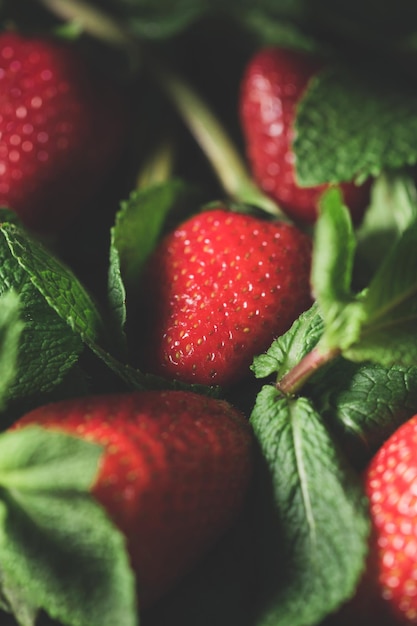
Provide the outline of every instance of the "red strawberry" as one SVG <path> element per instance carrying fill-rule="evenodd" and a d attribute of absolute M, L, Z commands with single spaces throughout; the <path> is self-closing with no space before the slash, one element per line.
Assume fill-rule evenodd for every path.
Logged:
<path fill-rule="evenodd" d="M 247 214 L 234 213 L 220 208 L 205 211 L 192 217 L 163 239 L 148 262 L 144 277 L 143 298 L 146 319 L 144 325 L 143 366 L 154 373 L 191 383 L 229 385 L 247 376 L 253 357 L 269 347 L 273 339 L 286 331 L 292 323 L 311 303 L 309 276 L 310 272 L 311 239 L 295 227 L 281 222 L 266 221 Z"/>
<path fill-rule="evenodd" d="M 316 220 L 318 199 L 328 185 L 304 188 L 296 183 L 295 156 L 292 147 L 297 106 L 310 80 L 321 69 L 321 64 L 317 59 L 302 53 L 278 48 L 266 48 L 258 52 L 248 63 L 242 81 L 240 103 L 240 117 L 247 148 L 247 154 L 254 177 L 265 192 L 275 199 L 285 212 L 294 219 L 307 223 L 312 223 Z M 347 182 L 341 185 L 345 202 L 350 209 L 354 221 L 358 222 L 369 202 L 370 181 L 360 186 Z"/>
<path fill-rule="evenodd" d="M 246 419 L 227 402 L 184 391 L 151 391 L 98 396 L 59 402 L 35 409 L 19 420 L 13 428 L 36 424 L 49 429 L 60 430 L 102 445 L 105 449 L 99 474 L 92 492 L 127 538 L 127 545 L 137 577 L 139 596 L 142 608 L 153 602 L 173 585 L 212 545 L 233 523 L 241 510 L 251 477 L 252 467 L 252 440 L 250 427 Z"/>
<path fill-rule="evenodd" d="M 6 206 L 15 210 L 26 226 L 39 231 L 54 231 L 68 223 L 86 204 L 120 154 L 126 117 L 121 97 L 107 81 L 88 68 L 86 61 L 75 51 L 75 45 L 56 40 L 36 37 L 28 38 L 14 32 L 3 32 L 0 37 L 0 206 Z"/>
<path fill-rule="evenodd" d="M 375 576 L 380 596 L 386 604 L 386 612 L 391 611 L 397 620 L 391 623 L 410 624 L 417 624 L 417 444 L 417 414 L 398 429 L 381 447 L 371 461 L 365 472 L 365 482 L 366 492 L 369 499 L 373 530 L 371 558 L 375 560 Z"/>

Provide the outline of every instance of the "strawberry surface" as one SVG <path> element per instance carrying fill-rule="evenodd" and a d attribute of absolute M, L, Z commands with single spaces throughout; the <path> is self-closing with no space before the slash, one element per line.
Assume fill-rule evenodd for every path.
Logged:
<path fill-rule="evenodd" d="M 240 118 L 246 145 L 247 155 L 254 177 L 265 192 L 275 199 L 284 211 L 294 219 L 307 223 L 312 223 L 317 219 L 318 201 L 324 190 L 328 188 L 327 184 L 310 187 L 300 187 L 297 182 L 295 166 L 295 156 L 292 147 L 295 132 L 294 125 L 298 104 L 310 81 L 322 67 L 321 61 L 300 52 L 271 47 L 260 50 L 248 63 L 242 79 L 240 99 Z M 369 181 L 360 186 L 348 181 L 341 184 L 345 202 L 349 209 L 355 222 L 359 222 L 369 202 L 370 185 Z"/>
<path fill-rule="evenodd" d="M 398 429 L 382 446 L 372 460 L 365 472 L 365 487 L 369 499 L 373 530 L 371 560 L 376 561 L 373 565 L 380 595 L 395 618 L 399 624 L 417 624 L 417 530 L 416 526 L 417 506 L 417 414 Z"/>
<path fill-rule="evenodd" d="M 61 430 L 105 447 L 96 481 L 91 491 L 125 535 L 132 564 L 136 573 L 141 607 L 146 607 L 166 591 L 209 549 L 219 536 L 229 528 L 241 510 L 252 474 L 252 439 L 250 427 L 245 417 L 227 402 L 184 391 L 151 391 L 95 396 L 58 402 L 35 409 L 16 422 L 13 428 L 23 428 L 34 423 L 48 429 Z"/>
<path fill-rule="evenodd" d="M 24 36 L 13 32 L 3 32 L 0 36 L 0 205 L 14 209 L 26 226 L 39 231 L 55 231 L 67 224 L 84 207 L 119 156 L 125 132 L 126 111 L 121 97 L 110 83 L 88 67 L 86 60 L 78 54 L 75 45 L 51 39 Z"/>
<path fill-rule="evenodd" d="M 154 373 L 192 383 L 230 385 L 248 376 L 253 357 L 269 347 L 273 339 L 286 331 L 297 317 L 311 304 L 310 283 L 311 239 L 295 227 L 282 222 L 263 220 L 247 214 L 230 212 L 220 207 L 202 212 L 190 218 L 163 239 L 148 262 L 144 277 L 142 293 L 146 318 L 143 327 L 142 365 Z"/>

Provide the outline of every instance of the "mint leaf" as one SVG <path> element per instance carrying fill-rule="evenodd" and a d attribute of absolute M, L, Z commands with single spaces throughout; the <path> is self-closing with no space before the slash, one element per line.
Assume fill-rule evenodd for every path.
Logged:
<path fill-rule="evenodd" d="M 96 341 L 105 335 L 105 328 L 103 320 L 93 300 L 70 269 L 48 251 L 40 242 L 33 239 L 24 231 L 11 224 L 3 224 L 0 228 L 14 257 L 29 276 L 31 281 L 49 304 L 64 321 L 68 324 L 70 328 L 84 340 Z"/>
<path fill-rule="evenodd" d="M 325 324 L 325 330 L 322 343 L 327 348 L 339 348 L 344 349 L 359 338 L 362 324 L 365 314 L 360 300 L 356 299 L 351 289 L 356 242 L 349 212 L 342 202 L 342 196 L 339 189 L 331 189 L 324 194 L 321 200 L 319 217 L 315 225 L 311 280 L 313 291 Z"/>
<path fill-rule="evenodd" d="M 123 536 L 110 522 L 105 513 L 89 493 L 96 476 L 101 448 L 78 438 L 46 430 L 35 426 L 7 432 L 0 436 L 0 560 L 9 584 L 24 591 L 27 610 L 34 606 L 44 609 L 51 617 L 71 626 L 113 626 L 117 624 L 132 626 L 137 625 L 134 578 L 130 569 Z"/>
<path fill-rule="evenodd" d="M 251 368 L 257 378 L 264 378 L 269 376 L 275 374 L 278 379 L 283 377 L 289 371 L 305 356 L 312 350 L 322 336 L 323 330 L 323 321 L 316 303 L 310 309 L 305 312 L 296 320 L 288 331 L 274 341 L 270 348 L 263 354 L 255 357 Z"/>
<path fill-rule="evenodd" d="M 19 350 L 16 373 L 13 381 L 9 380 L 7 396 L 10 400 L 44 393 L 49 391 L 58 385 L 77 360 L 83 348 L 80 340 L 50 306 L 32 282 L 28 274 L 11 252 L 4 233 L 15 226 L 3 224 L 0 228 L 0 295 L 4 295 L 12 289 L 19 295 L 20 318 L 24 324 L 19 341 Z"/>
<path fill-rule="evenodd" d="M 387 173 L 378 177 L 373 186 L 370 205 L 365 214 L 363 221 L 356 232 L 357 242 L 356 273 L 356 281 L 361 288 L 368 284 L 377 269 L 384 259 L 387 251 L 398 237 L 412 221 L 417 220 L 417 193 L 413 173 L 407 170 Z"/>
<path fill-rule="evenodd" d="M 363 467 L 387 438 L 405 421 L 413 416 L 417 411 L 417 366 L 404 367 L 399 365 L 387 367 L 374 363 L 356 363 L 340 358 L 317 373 L 311 381 L 306 392 L 313 401 L 316 409 L 338 435 L 345 450 L 349 450 L 349 456 L 357 467 Z"/>
<path fill-rule="evenodd" d="M 348 302 L 351 298 L 351 285 L 356 241 L 349 212 L 343 202 L 341 191 L 336 188 L 328 191 L 321 197 L 319 215 L 314 232 L 314 248 L 312 270 L 312 279 L 314 294 L 318 301 L 325 317 L 328 310 L 335 301 Z"/>
<path fill-rule="evenodd" d="M 28 598 L 25 590 L 19 587 L 7 574 L 0 565 L 0 608 L 10 614 L 14 616 L 19 626 L 35 626 L 39 610 L 38 606 Z"/>
<path fill-rule="evenodd" d="M 316 624 L 353 594 L 364 566 L 369 528 L 366 500 L 358 476 L 349 469 L 310 402 L 306 398 L 291 399 L 281 396 L 273 386 L 266 386 L 260 392 L 250 419 L 263 460 L 256 491 L 259 500 L 257 508 L 257 533 L 259 549 L 260 600 L 258 626 L 306 626 Z"/>
<path fill-rule="evenodd" d="M 113 263 L 111 263 L 111 277 L 114 264 L 117 271 L 118 267 L 127 291 L 137 291 L 139 277 L 145 261 L 153 249 L 165 222 L 167 215 L 187 201 L 190 191 L 188 185 L 179 179 L 172 179 L 164 183 L 155 184 L 133 192 L 127 201 L 121 203 L 121 207 L 116 216 L 115 224 L 112 230 L 111 249 L 118 254 L 113 256 Z"/>
<path fill-rule="evenodd" d="M 9 395 L 9 389 L 16 377 L 18 369 L 17 359 L 20 340 L 23 329 L 23 324 L 20 318 L 20 308 L 19 297 L 13 290 L 0 295 L 0 409 L 3 409 Z"/>
<path fill-rule="evenodd" d="M 417 262 L 417 221 L 406 229 L 386 256 L 385 260 L 375 275 L 362 299 L 363 310 L 366 316 L 363 325 L 359 341 L 346 350 L 345 356 L 354 360 L 372 360 L 385 365 L 398 364 L 415 365 L 417 357 L 416 327 L 417 315 L 417 278 L 415 270 Z"/>
<path fill-rule="evenodd" d="M 394 169 L 417 163 L 417 96 L 409 86 L 387 81 L 385 72 L 381 74 L 382 78 L 378 81 L 376 75 L 368 71 L 364 77 L 340 67 L 336 67 L 322 72 L 312 81 L 298 108 L 294 146 L 296 157 L 296 167 L 300 184 L 309 186 L 324 182 L 334 182 L 364 179 L 370 175 L 375 176 L 385 169 Z"/>

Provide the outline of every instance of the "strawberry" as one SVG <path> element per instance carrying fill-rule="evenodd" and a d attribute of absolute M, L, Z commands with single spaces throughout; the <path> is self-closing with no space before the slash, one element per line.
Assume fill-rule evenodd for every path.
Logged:
<path fill-rule="evenodd" d="M 379 449 L 366 469 L 364 477 L 366 493 L 369 499 L 373 531 L 370 560 L 374 561 L 375 579 L 379 595 L 386 604 L 386 613 L 392 612 L 392 624 L 417 624 L 417 528 L 416 524 L 417 514 L 417 414 L 395 431 Z"/>
<path fill-rule="evenodd" d="M 190 383 L 230 385 L 247 376 L 253 357 L 269 347 L 273 339 L 287 330 L 292 323 L 311 303 L 309 276 L 311 255 L 311 239 L 294 226 L 281 222 L 264 220 L 248 214 L 234 213 L 220 207 L 204 211 L 191 217 L 164 238 L 151 256 L 144 273 L 142 293 L 145 319 L 143 326 L 142 366 L 154 373 Z"/>
<path fill-rule="evenodd" d="M 292 147 L 297 106 L 310 81 L 323 65 L 318 59 L 306 54 L 275 47 L 270 47 L 259 51 L 249 60 L 242 79 L 239 108 L 242 129 L 246 144 L 247 155 L 254 178 L 265 192 L 278 202 L 282 209 L 293 219 L 306 223 L 313 223 L 317 217 L 317 207 L 320 196 L 329 185 L 320 185 L 312 187 L 301 187 L 297 184 L 295 168 L 295 156 Z M 359 187 L 351 182 L 342 183 L 340 187 L 355 222 L 359 222 L 369 202 L 370 180 Z"/>
<path fill-rule="evenodd" d="M 87 66 L 86 60 L 76 51 L 75 45 L 52 39 L 24 36 L 14 32 L 2 32 L 0 39 L 0 205 L 14 209 L 27 227 L 39 231 L 53 232 L 63 228 L 86 204 L 101 183 L 120 154 L 124 136 L 126 112 L 123 100 L 110 83 Z"/>
<path fill-rule="evenodd" d="M 92 488 L 92 494 L 105 508 L 111 518 L 125 535 L 132 565 L 136 573 L 141 607 L 147 607 L 175 584 L 234 522 L 240 512 L 250 483 L 252 468 L 252 438 L 249 424 L 242 414 L 225 401 L 185 391 L 148 391 L 94 396 L 57 402 L 35 409 L 16 422 L 12 428 L 21 428 L 35 424 L 48 429 L 59 430 L 104 446 L 104 452 L 96 481 Z"/>

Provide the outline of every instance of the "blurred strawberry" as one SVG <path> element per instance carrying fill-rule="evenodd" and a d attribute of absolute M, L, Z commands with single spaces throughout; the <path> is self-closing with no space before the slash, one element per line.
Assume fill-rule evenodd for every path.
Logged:
<path fill-rule="evenodd" d="M 97 396 L 63 401 L 35 409 L 19 420 L 13 429 L 35 424 L 48 429 L 59 430 L 104 446 L 101 466 L 92 492 L 125 536 L 133 567 L 136 573 L 141 608 L 148 606 L 164 593 L 200 559 L 220 536 L 228 530 L 240 513 L 250 482 L 252 471 L 252 439 L 250 426 L 244 416 L 227 402 L 189 392 L 175 391 L 151 391 Z"/>
<path fill-rule="evenodd" d="M 119 158 L 125 134 L 126 114 L 124 101 L 117 89 L 105 78 L 92 71 L 83 57 L 77 52 L 75 44 L 42 37 L 28 37 L 12 32 L 3 32 L 0 36 L 0 205 L 14 209 L 27 227 L 37 231 L 53 232 L 63 228 L 82 210 Z"/>
<path fill-rule="evenodd" d="M 310 282 L 311 239 L 295 227 L 282 222 L 265 220 L 246 214 L 231 212 L 221 207 L 204 211 L 191 217 L 163 239 L 149 260 L 144 274 L 142 300 L 146 318 L 142 331 L 142 366 L 157 374 L 191 383 L 229 385 L 237 382 L 251 374 L 249 368 L 254 356 L 266 350 L 275 338 L 285 332 L 299 315 L 311 305 Z"/>
<path fill-rule="evenodd" d="M 322 626 L 369 626 L 374 624 L 380 626 L 403 626 L 417 623 L 417 419 L 416 415 L 400 426 L 382 445 L 370 461 L 363 474 L 365 492 L 370 502 L 371 532 L 368 556 L 364 567 L 364 571 L 353 597 L 324 621 Z"/>
<path fill-rule="evenodd" d="M 260 50 L 249 62 L 245 70 L 241 85 L 240 106 L 240 116 L 247 149 L 247 154 L 254 177 L 265 192 L 271 196 L 291 218 L 306 223 L 313 223 L 317 217 L 317 207 L 320 196 L 329 185 L 320 185 L 312 187 L 301 187 L 297 184 L 295 168 L 295 156 L 292 147 L 297 106 L 310 81 L 321 68 L 321 62 L 309 55 L 294 51 L 271 47 Z M 349 208 L 354 222 L 359 222 L 369 202 L 370 190 L 370 182 L 368 181 L 359 187 L 352 182 L 343 182 L 341 186 L 345 202 Z"/>

